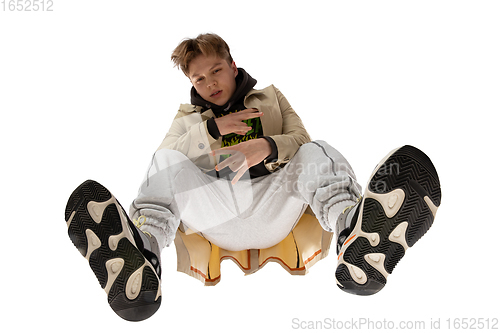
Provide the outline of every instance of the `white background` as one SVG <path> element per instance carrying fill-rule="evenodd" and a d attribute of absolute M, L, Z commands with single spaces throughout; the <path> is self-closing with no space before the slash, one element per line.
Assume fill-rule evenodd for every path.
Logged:
<path fill-rule="evenodd" d="M 93 331 L 210 332 L 293 331 L 292 318 L 304 321 L 368 319 L 393 321 L 424 320 L 429 330 L 431 320 L 441 319 L 441 329 L 446 328 L 446 318 L 498 318 L 498 197 L 498 121 L 492 117 L 500 110 L 500 4 L 496 1 L 193 1 L 96 1 L 54 0 L 53 12 L 22 12 L 0 11 L 1 196 L 2 220 L 1 263 L 2 309 L 0 323 L 14 331 L 39 330 L 83 332 Z M 431 156 L 439 174 L 444 197 L 433 227 L 403 258 L 380 293 L 369 297 L 358 297 L 340 291 L 334 281 L 336 258 L 334 251 L 302 277 L 291 276 L 277 264 L 269 264 L 256 274 L 245 277 L 233 262 L 222 262 L 222 281 L 215 287 L 204 287 L 199 281 L 176 271 L 176 256 L 174 247 L 163 250 L 163 305 L 153 317 L 141 323 L 127 323 L 114 314 L 88 265 L 69 240 L 63 213 L 68 196 L 80 183 L 89 178 L 101 182 L 127 207 L 133 200 L 152 155 L 166 133 L 180 103 L 189 103 L 189 81 L 170 62 L 170 53 L 182 39 L 213 31 L 227 40 L 236 63 L 258 80 L 257 89 L 273 84 L 283 92 L 305 124 L 313 139 L 324 139 L 343 153 L 355 170 L 361 184 L 365 185 L 374 167 L 388 151 L 405 144 L 413 144 Z"/>

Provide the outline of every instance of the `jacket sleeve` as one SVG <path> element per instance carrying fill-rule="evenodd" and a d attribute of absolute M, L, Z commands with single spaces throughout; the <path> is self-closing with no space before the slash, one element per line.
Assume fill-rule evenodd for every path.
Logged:
<path fill-rule="evenodd" d="M 215 162 L 208 155 L 215 147 L 210 147 L 218 142 L 209 133 L 207 127 L 207 118 L 197 112 L 187 113 L 183 111 L 179 111 L 176 116 L 167 134 L 158 149 L 169 149 L 176 150 L 182 153 L 198 165 L 200 168 L 211 169 L 215 166 Z"/>
<path fill-rule="evenodd" d="M 272 138 L 276 144 L 278 152 L 277 160 L 273 161 L 265 161 L 266 168 L 270 171 L 275 171 L 279 166 L 288 162 L 295 154 L 301 145 L 311 141 L 310 137 L 305 128 L 300 118 L 293 109 L 283 94 L 278 89 L 274 87 L 281 114 L 282 122 L 282 135 L 271 135 L 270 138 Z"/>

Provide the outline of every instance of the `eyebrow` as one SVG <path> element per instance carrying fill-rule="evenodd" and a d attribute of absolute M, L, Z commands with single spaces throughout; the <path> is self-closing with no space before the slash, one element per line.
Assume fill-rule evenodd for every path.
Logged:
<path fill-rule="evenodd" d="M 216 64 L 209 69 L 209 71 L 211 71 L 215 68 L 221 65 L 223 63 L 221 62 L 220 62 Z M 200 74 L 195 74 L 190 77 L 194 78 L 200 76 Z"/>

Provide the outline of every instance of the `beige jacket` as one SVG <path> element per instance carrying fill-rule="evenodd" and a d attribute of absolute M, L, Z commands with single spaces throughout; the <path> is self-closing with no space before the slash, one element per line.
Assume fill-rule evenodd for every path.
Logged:
<path fill-rule="evenodd" d="M 278 149 L 278 160 L 273 162 L 264 161 L 266 168 L 271 172 L 276 170 L 279 166 L 287 163 L 295 154 L 301 145 L 311 141 L 309 136 L 301 120 L 280 91 L 272 85 L 261 90 L 251 90 L 245 97 L 244 102 L 245 108 L 255 108 L 264 113 L 261 119 L 263 130 L 263 135 L 270 137 L 275 141 Z M 173 149 L 181 152 L 194 162 L 200 168 L 206 171 L 214 169 L 217 162 L 215 157 L 208 155 L 211 151 L 221 147 L 221 137 L 217 141 L 209 134 L 206 121 L 215 116 L 211 109 L 201 113 L 201 107 L 188 104 L 182 104 L 167 134 L 158 149 Z"/>

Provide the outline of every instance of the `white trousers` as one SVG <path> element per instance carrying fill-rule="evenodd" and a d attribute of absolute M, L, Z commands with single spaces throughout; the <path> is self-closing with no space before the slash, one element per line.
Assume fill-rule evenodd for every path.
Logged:
<path fill-rule="evenodd" d="M 216 178 L 206 174 L 184 155 L 178 151 L 164 149 L 156 152 L 137 197 L 130 207 L 130 217 L 137 218 L 143 214 L 147 219 L 142 229 L 153 234 L 162 248 L 169 245 L 175 237 L 175 233 L 181 222 L 219 247 L 233 251 L 249 249 L 263 249 L 276 245 L 288 235 L 309 205 L 324 229 L 330 232 L 334 230 L 337 218 L 344 208 L 355 203 L 356 199 L 361 195 L 361 188 L 350 165 L 339 152 L 323 141 L 316 141 L 302 145 L 295 155 L 283 168 L 268 175 L 253 179 L 249 178 L 248 172 L 234 185 L 230 184 L 235 172 L 226 178 Z"/>

